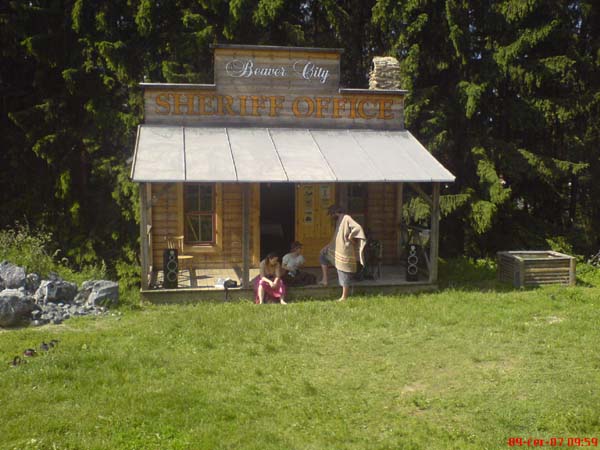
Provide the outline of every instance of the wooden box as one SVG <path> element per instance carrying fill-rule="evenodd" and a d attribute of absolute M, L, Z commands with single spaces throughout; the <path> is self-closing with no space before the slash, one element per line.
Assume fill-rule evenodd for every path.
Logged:
<path fill-rule="evenodd" d="M 498 271 L 498 279 L 503 282 L 511 283 L 516 287 L 520 287 L 537 286 L 547 284 L 552 284 L 575 285 L 575 272 L 576 262 L 574 257 L 553 251 L 504 251 L 497 253 Z"/>

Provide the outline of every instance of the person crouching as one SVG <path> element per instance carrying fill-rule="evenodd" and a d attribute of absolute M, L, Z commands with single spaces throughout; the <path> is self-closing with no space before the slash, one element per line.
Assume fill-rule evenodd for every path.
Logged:
<path fill-rule="evenodd" d="M 262 304 L 266 302 L 278 302 L 285 305 L 286 286 L 281 278 L 281 266 L 278 260 L 278 255 L 274 252 L 270 252 L 260 263 L 260 270 L 259 274 L 254 280 L 255 304 Z"/>

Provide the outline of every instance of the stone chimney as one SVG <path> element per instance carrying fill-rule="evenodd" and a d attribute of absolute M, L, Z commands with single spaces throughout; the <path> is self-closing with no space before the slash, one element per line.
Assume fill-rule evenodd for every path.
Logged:
<path fill-rule="evenodd" d="M 369 75 L 369 89 L 400 89 L 400 65 L 397 59 L 393 57 L 373 57 L 373 65 Z"/>

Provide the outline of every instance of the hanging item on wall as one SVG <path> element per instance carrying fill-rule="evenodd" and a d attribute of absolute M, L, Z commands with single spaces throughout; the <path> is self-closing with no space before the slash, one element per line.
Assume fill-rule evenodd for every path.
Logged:
<path fill-rule="evenodd" d="M 313 186 L 305 186 L 303 190 L 304 211 L 303 218 L 303 222 L 306 224 L 313 224 Z"/>
<path fill-rule="evenodd" d="M 331 192 L 330 185 L 324 184 L 320 186 L 320 197 L 321 205 L 324 206 L 328 206 L 331 202 Z"/>

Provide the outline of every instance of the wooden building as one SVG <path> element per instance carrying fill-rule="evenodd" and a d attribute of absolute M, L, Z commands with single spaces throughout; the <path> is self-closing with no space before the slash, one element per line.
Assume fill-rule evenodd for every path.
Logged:
<path fill-rule="evenodd" d="M 179 284 L 197 289 L 179 289 L 187 293 L 212 290 L 215 277 L 229 275 L 246 288 L 261 259 L 269 250 L 284 254 L 293 240 L 302 241 L 308 266 L 318 267 L 318 252 L 332 236 L 334 224 L 325 212 L 332 203 L 342 204 L 363 225 L 369 236 L 382 242 L 381 262 L 386 268 L 383 273 L 394 274 L 389 283 L 381 280 L 371 286 L 408 285 L 436 286 L 440 184 L 454 181 L 454 177 L 404 128 L 403 114 L 405 90 L 340 89 L 340 49 L 300 48 L 262 46 L 214 45 L 214 85 L 143 83 L 145 116 L 143 124 L 139 126 L 131 178 L 140 184 L 142 291 L 145 298 L 155 298 L 162 290 L 163 257 L 166 247 L 177 245 L 185 279 Z M 409 282 L 403 277 L 407 229 L 402 222 L 402 206 L 408 189 L 427 200 L 432 210 L 429 230 L 409 230 L 428 239 L 418 282 Z"/>

